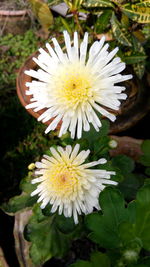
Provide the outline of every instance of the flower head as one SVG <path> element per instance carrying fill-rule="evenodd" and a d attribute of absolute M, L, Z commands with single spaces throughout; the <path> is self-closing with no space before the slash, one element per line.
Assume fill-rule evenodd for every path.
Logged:
<path fill-rule="evenodd" d="M 36 112 L 44 108 L 48 109 L 37 119 L 44 122 L 54 118 L 45 131 L 47 133 L 50 131 L 55 129 L 60 121 L 62 121 L 59 136 L 66 133 L 68 129 L 71 133 L 71 137 L 74 138 L 77 131 L 77 138 L 81 138 L 83 130 L 88 132 L 90 129 L 90 122 L 98 132 L 101 125 L 101 121 L 95 112 L 98 112 L 113 121 L 116 119 L 116 116 L 106 108 L 110 108 L 115 111 L 119 109 L 121 103 L 120 100 L 126 99 L 127 95 L 124 93 L 125 87 L 116 84 L 132 78 L 132 75 L 123 75 L 118 74 L 125 69 L 125 63 L 123 63 L 119 57 L 114 57 L 118 50 L 118 47 L 109 53 L 108 50 L 109 44 L 104 45 L 105 37 L 102 37 L 100 41 L 97 41 L 90 47 L 88 56 L 87 57 L 88 37 L 88 33 L 85 33 L 82 43 L 79 45 L 77 32 L 74 33 L 73 47 L 71 44 L 70 37 L 68 33 L 64 30 L 64 36 L 66 48 L 66 53 L 62 51 L 60 46 L 55 38 L 52 39 L 54 47 L 54 50 L 48 43 L 46 44 L 47 52 L 43 48 L 38 49 L 40 53 L 38 57 L 33 59 L 41 69 L 36 70 L 31 70 L 25 71 L 26 74 L 36 79 L 25 85 L 30 89 L 25 93 L 28 95 L 33 95 L 31 102 L 26 108 L 33 108 L 35 112 Z"/>
<path fill-rule="evenodd" d="M 104 189 L 106 184 L 111 184 L 115 185 L 118 183 L 109 179 L 111 175 L 116 173 L 112 171 L 108 171 L 100 169 L 88 169 L 96 165 L 107 163 L 105 159 L 100 159 L 100 160 L 88 163 L 84 163 L 90 152 L 90 150 L 84 150 L 79 153 L 80 144 L 76 144 L 73 150 L 69 144 L 65 149 L 58 146 L 56 151 L 52 146 L 50 149 L 52 156 L 44 155 L 43 159 L 39 162 L 34 163 L 39 170 L 36 170 L 35 174 L 39 176 L 39 177 L 32 180 L 32 183 L 39 183 L 36 190 L 32 192 L 31 196 L 38 194 L 39 196 L 38 202 L 42 202 L 41 204 L 41 208 L 45 208 L 45 207 L 49 202 L 52 206 L 51 211 L 53 214 L 58 208 L 58 213 L 61 214 L 63 213 L 65 217 L 69 217 L 73 216 L 75 223 L 78 223 L 78 214 L 84 213 L 87 214 L 92 212 L 94 207 L 100 209 L 98 201 L 99 193 Z"/>

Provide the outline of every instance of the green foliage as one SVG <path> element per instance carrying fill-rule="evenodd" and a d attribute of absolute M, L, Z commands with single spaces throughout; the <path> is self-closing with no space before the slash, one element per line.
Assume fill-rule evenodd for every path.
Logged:
<path fill-rule="evenodd" d="M 93 241 L 97 243 L 101 246 L 105 248 L 116 248 L 120 247 L 121 243 L 119 236 L 119 232 L 118 228 L 119 224 L 125 220 L 127 216 L 127 213 L 125 209 L 125 204 L 124 200 L 122 196 L 118 190 L 110 187 L 108 187 L 103 191 L 101 192 L 100 197 L 100 206 L 102 210 L 103 214 L 103 215 L 97 212 L 87 216 L 86 223 L 88 228 L 92 231 L 89 237 Z"/>
<path fill-rule="evenodd" d="M 60 0 L 48 0 L 48 5 L 51 6 L 60 4 L 62 1 Z"/>
<path fill-rule="evenodd" d="M 105 10 L 97 19 L 95 25 L 94 29 L 95 29 L 96 32 L 102 33 L 106 31 L 106 30 L 109 26 L 110 19 L 112 14 L 112 11 L 110 10 Z"/>
<path fill-rule="evenodd" d="M 58 32 L 62 30 L 62 26 L 72 33 L 76 30 L 83 36 L 83 32 L 87 31 L 92 34 L 90 36 L 91 42 L 98 38 L 100 34 L 106 33 L 111 41 L 111 46 L 115 47 L 119 45 L 120 53 L 121 59 L 132 66 L 133 71 L 139 79 L 142 79 L 146 68 L 149 61 L 149 53 L 146 54 L 144 50 L 147 45 L 149 50 L 149 44 L 148 42 L 150 34 L 149 35 L 150 13 L 150 5 L 149 1 L 134 1 L 134 0 L 129 3 L 129 1 L 117 0 L 107 1 L 109 0 L 103 0 L 73 1 L 65 0 L 69 8 L 67 13 L 72 15 L 72 17 L 60 18 L 55 19 L 55 23 L 59 22 Z M 88 17 L 84 20 L 80 20 L 80 12 L 83 12 Z M 49 0 L 50 5 L 52 5 L 53 1 Z"/>
<path fill-rule="evenodd" d="M 110 2 L 112 1 L 104 0 L 88 0 L 84 2 L 83 1 L 83 6 L 86 7 L 90 8 L 93 7 L 91 8 L 95 7 L 93 8 L 98 7 L 114 7 L 113 3 Z"/>
<path fill-rule="evenodd" d="M 138 22 L 139 23 L 150 23 L 150 8 L 148 7 L 144 7 L 140 2 L 140 5 L 133 4 L 135 5 L 127 4 L 121 7 L 123 13 L 128 16 L 128 17 L 134 21 Z"/>
<path fill-rule="evenodd" d="M 108 257 L 105 253 L 95 252 L 94 251 L 91 255 L 91 257 L 90 261 L 84 261 L 82 260 L 78 261 L 75 263 L 69 266 L 72 267 L 95 267 L 99 266 L 99 264 L 103 267 L 109 267 L 111 266 L 110 261 Z"/>
<path fill-rule="evenodd" d="M 114 14 L 114 12 L 111 19 L 112 30 L 114 35 L 116 39 L 119 42 L 124 45 L 127 46 L 131 47 L 132 45 L 131 41 L 131 37 L 128 30 L 122 25 L 119 22 Z"/>
<path fill-rule="evenodd" d="M 97 140 L 100 144 L 101 143 L 100 140 L 102 137 L 106 137 L 109 129 L 109 124 L 108 120 L 102 120 L 101 123 L 102 121 L 102 125 L 99 132 L 96 132 L 93 126 L 91 126 L 90 131 L 86 132 L 83 132 L 82 139 L 86 139 L 88 142 L 91 149 L 93 149 L 95 143 Z M 98 144 L 97 142 L 97 147 L 99 150 Z M 93 141 L 94 139 L 94 143 Z"/>
<path fill-rule="evenodd" d="M 104 190 L 100 195 L 100 205 L 102 209 L 102 213 L 100 212 L 96 212 L 86 216 L 86 224 L 91 232 L 89 236 L 90 239 L 98 244 L 98 245 L 111 250 L 113 249 L 113 253 L 115 253 L 115 249 L 119 252 L 120 256 L 119 262 L 121 262 L 125 264 L 133 262 L 138 262 L 139 254 L 142 248 L 143 248 L 149 251 L 150 249 L 150 230 L 149 232 L 150 224 L 150 186 L 149 184 L 142 187 L 138 192 L 135 201 L 129 203 L 127 207 L 125 206 L 125 202 L 123 197 L 117 189 L 109 187 Z M 114 266 L 120 266 L 119 264 Z"/>
<path fill-rule="evenodd" d="M 33 197 L 30 196 L 31 192 L 35 190 L 36 186 L 31 184 L 31 179 L 33 179 L 32 174 L 32 172 L 29 172 L 27 177 L 22 180 L 20 185 L 20 189 L 23 191 L 21 195 L 17 196 L 16 196 L 12 198 L 7 202 L 2 204 L 1 207 L 5 212 L 10 213 L 15 213 L 26 208 L 31 207 L 32 207 L 37 200 L 37 196 Z"/>
<path fill-rule="evenodd" d="M 142 241 L 143 248 L 147 250 L 150 250 L 150 231 L 149 233 L 150 221 L 150 185 L 147 185 L 142 188 L 141 188 L 137 194 L 136 205 L 136 216 L 135 229 L 135 233 L 138 238 Z"/>
<path fill-rule="evenodd" d="M 30 249 L 30 255 L 34 264 L 41 264 L 53 257 L 63 257 L 68 250 L 70 245 L 71 240 L 73 240 L 76 236 L 76 239 L 80 233 L 81 236 L 80 228 L 79 226 L 75 226 L 73 222 L 62 217 L 57 215 L 57 214 L 49 216 L 44 216 L 38 204 L 36 204 L 33 209 L 33 214 L 28 223 L 25 230 L 25 237 L 28 241 L 32 242 Z"/>
<path fill-rule="evenodd" d="M 125 155 L 118 155 L 112 158 L 112 162 L 113 166 L 115 166 L 121 170 L 121 172 L 123 175 L 128 174 L 134 170 L 134 161 L 130 158 Z"/>
<path fill-rule="evenodd" d="M 141 150 L 142 148 L 143 155 L 141 155 L 140 160 L 141 163 L 145 166 L 150 167 L 150 140 L 147 140 L 143 141 L 143 142 L 141 146 Z"/>
<path fill-rule="evenodd" d="M 34 52 L 37 48 L 37 38 L 31 29 L 25 33 L 25 35 L 15 35 L 9 34 L 2 37 L 1 36 L 0 43 L 0 72 L 0 89 L 5 88 L 3 87 L 7 85 L 9 90 L 12 89 L 15 85 L 16 73 L 18 69 L 28 56 Z M 0 90 L 0 95 L 4 94 L 4 91 Z"/>

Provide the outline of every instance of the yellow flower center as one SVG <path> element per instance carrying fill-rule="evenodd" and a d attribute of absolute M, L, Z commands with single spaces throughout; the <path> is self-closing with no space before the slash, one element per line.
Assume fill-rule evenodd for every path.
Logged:
<path fill-rule="evenodd" d="M 61 103 L 66 104 L 73 108 L 77 107 L 78 104 L 82 103 L 87 102 L 90 97 L 92 97 L 92 89 L 93 83 L 95 79 L 94 78 L 90 73 L 89 69 L 88 69 L 83 65 L 79 62 L 75 63 L 64 66 L 60 66 L 60 69 L 58 69 L 58 72 L 55 77 L 54 82 L 56 90 L 56 94 L 57 98 L 60 102 Z"/>
<path fill-rule="evenodd" d="M 81 184 L 78 178 L 77 171 L 78 173 L 77 167 L 74 166 L 70 164 L 66 164 L 64 161 L 64 163 L 60 163 L 56 164 L 52 167 L 49 169 L 45 171 L 46 183 L 46 185 L 49 191 L 52 192 L 53 197 L 56 194 L 58 197 L 67 199 L 69 198 L 73 199 L 79 189 L 80 189 L 81 185 Z"/>

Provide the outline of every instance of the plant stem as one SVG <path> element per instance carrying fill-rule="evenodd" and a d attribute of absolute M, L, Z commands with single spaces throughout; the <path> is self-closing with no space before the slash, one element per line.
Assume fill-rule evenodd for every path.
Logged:
<path fill-rule="evenodd" d="M 80 24 L 78 17 L 78 12 L 76 11 L 72 11 L 76 25 L 77 25 L 78 29 L 82 36 L 84 35 L 83 30 Z"/>

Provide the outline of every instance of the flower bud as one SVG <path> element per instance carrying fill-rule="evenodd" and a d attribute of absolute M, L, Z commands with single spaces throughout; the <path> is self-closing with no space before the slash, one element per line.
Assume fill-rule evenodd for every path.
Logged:
<path fill-rule="evenodd" d="M 110 142 L 108 143 L 110 148 L 113 149 L 117 147 L 118 145 L 117 141 L 112 139 L 113 140 L 108 141 Z"/>
<path fill-rule="evenodd" d="M 28 170 L 33 170 L 35 168 L 35 164 L 33 163 L 32 163 L 28 165 Z"/>

